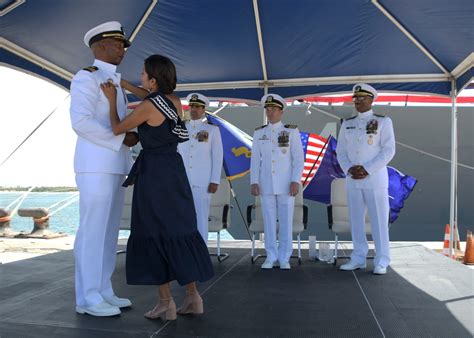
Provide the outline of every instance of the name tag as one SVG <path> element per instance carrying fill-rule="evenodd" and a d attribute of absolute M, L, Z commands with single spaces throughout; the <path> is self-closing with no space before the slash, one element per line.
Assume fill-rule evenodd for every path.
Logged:
<path fill-rule="evenodd" d="M 351 127 L 346 127 L 346 129 L 356 129 L 356 127 L 354 126 L 349 126 Z"/>

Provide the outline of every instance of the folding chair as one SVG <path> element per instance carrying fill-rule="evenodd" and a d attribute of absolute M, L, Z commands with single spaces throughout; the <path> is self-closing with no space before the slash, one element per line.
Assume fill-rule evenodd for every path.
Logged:
<path fill-rule="evenodd" d="M 130 230 L 131 226 L 131 212 L 132 208 L 133 192 L 133 185 L 125 188 L 124 199 L 124 204 L 122 212 L 122 214 L 120 222 L 120 230 Z"/>
<path fill-rule="evenodd" d="M 209 227 L 208 232 L 217 232 L 217 252 L 209 254 L 212 256 L 217 256 L 218 261 L 221 262 L 229 257 L 229 253 L 221 253 L 220 240 L 220 232 L 225 229 L 229 228 L 231 221 L 230 214 L 230 210 L 232 206 L 230 204 L 230 198 L 231 194 L 230 185 L 226 178 L 221 178 L 219 186 L 217 192 L 212 195 L 209 216 Z"/>
<path fill-rule="evenodd" d="M 252 247 L 251 248 L 251 261 L 253 265 L 260 257 L 266 257 L 266 255 L 255 255 L 255 244 L 256 238 L 254 237 L 258 234 L 264 233 L 264 228 L 262 210 L 260 197 L 256 197 L 255 204 L 249 205 L 247 208 L 247 221 L 249 226 L 249 230 L 251 234 Z M 298 258 L 298 264 L 301 265 L 301 233 L 307 228 L 308 220 L 308 207 L 303 202 L 303 194 L 300 186 L 300 191 L 296 197 L 295 195 L 295 202 L 293 220 L 293 226 L 292 231 L 297 237 L 298 248 L 296 257 L 294 254 L 291 258 Z M 277 220 L 277 233 L 279 228 L 279 224 Z M 254 218 L 252 218 L 252 209 L 254 212 Z"/>
<path fill-rule="evenodd" d="M 338 258 L 349 258 L 349 256 L 338 256 L 338 238 L 339 234 L 347 233 L 351 233 L 351 228 L 349 220 L 349 216 L 345 182 L 345 178 L 336 178 L 331 183 L 331 203 L 327 207 L 328 223 L 329 229 L 333 231 L 335 235 L 333 257 L 333 264 L 336 264 Z M 371 227 L 369 218 L 366 212 L 365 221 L 365 233 L 371 235 Z M 373 258 L 373 256 L 369 256 L 368 258 Z"/>
<path fill-rule="evenodd" d="M 124 199 L 124 204 L 121 217 L 119 229 L 122 230 L 130 230 L 131 226 L 131 212 L 132 208 L 133 190 L 133 185 L 125 188 Z M 125 250 L 119 250 L 118 249 L 117 254 L 124 253 L 127 251 Z"/>

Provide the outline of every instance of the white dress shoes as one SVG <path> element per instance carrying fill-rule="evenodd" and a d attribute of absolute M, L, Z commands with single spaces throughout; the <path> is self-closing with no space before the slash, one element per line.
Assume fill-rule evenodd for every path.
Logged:
<path fill-rule="evenodd" d="M 107 297 L 103 296 L 104 300 L 109 304 L 113 306 L 120 308 L 130 307 L 132 304 L 130 300 L 126 298 L 120 298 L 114 295 L 110 297 Z"/>
<path fill-rule="evenodd" d="M 340 270 L 346 271 L 350 271 L 360 269 L 364 269 L 366 268 L 366 264 L 364 263 L 356 263 L 351 261 L 348 263 L 344 264 L 339 267 Z"/>
<path fill-rule="evenodd" d="M 275 262 L 267 258 L 261 266 L 261 269 L 272 269 L 274 266 Z"/>
<path fill-rule="evenodd" d="M 119 315 L 121 313 L 120 309 L 116 306 L 111 305 L 108 303 L 104 301 L 104 302 L 92 306 L 86 307 L 76 306 L 76 312 L 80 314 L 86 314 L 86 313 L 93 316 L 103 317 Z"/>
<path fill-rule="evenodd" d="M 378 275 L 383 275 L 387 273 L 386 268 L 380 265 L 379 265 L 375 267 L 373 271 L 373 274 Z"/>
<path fill-rule="evenodd" d="M 291 266 L 289 262 L 281 262 L 280 265 L 280 269 L 283 270 L 290 270 L 291 268 Z"/>

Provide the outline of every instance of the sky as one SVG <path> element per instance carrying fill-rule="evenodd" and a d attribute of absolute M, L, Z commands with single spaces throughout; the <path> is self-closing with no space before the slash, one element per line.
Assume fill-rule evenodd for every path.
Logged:
<path fill-rule="evenodd" d="M 1 100 L 0 117 L 0 186 L 75 186 L 73 160 L 76 137 L 70 125 L 69 110 L 69 93 L 65 90 L 46 81 L 9 68 L 0 66 L 0 96 Z M 56 110 L 49 118 L 2 166 L 2 163 L 7 157 L 38 125 L 52 110 Z"/>

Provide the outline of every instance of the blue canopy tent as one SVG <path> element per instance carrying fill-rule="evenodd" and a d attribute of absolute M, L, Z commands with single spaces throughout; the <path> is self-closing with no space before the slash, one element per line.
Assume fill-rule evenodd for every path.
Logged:
<path fill-rule="evenodd" d="M 125 78 L 138 83 L 143 60 L 146 56 L 157 53 L 170 57 L 177 66 L 178 78 L 178 93 L 184 96 L 190 91 L 199 91 L 210 97 L 257 100 L 270 90 L 287 98 L 293 98 L 321 94 L 349 92 L 355 82 L 369 82 L 378 90 L 426 93 L 449 96 L 452 100 L 451 226 L 456 222 L 457 134 L 456 95 L 474 79 L 474 0 L 355 0 L 349 1 L 313 0 L 207 0 L 197 1 L 175 0 L 102 0 L 98 1 L 0 0 L 0 63 L 32 73 L 67 88 L 74 73 L 92 62 L 91 53 L 82 42 L 83 34 L 94 25 L 111 20 L 119 20 L 131 37 L 132 43 L 119 69 Z"/>

